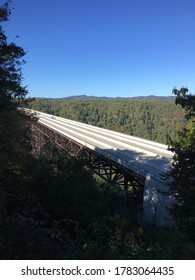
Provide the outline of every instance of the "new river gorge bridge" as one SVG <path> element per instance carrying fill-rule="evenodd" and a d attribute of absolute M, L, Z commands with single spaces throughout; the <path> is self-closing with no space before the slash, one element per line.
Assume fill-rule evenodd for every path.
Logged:
<path fill-rule="evenodd" d="M 46 137 L 53 140 L 57 145 L 66 150 L 69 155 L 81 158 L 85 161 L 86 165 L 109 183 L 121 185 L 125 192 L 130 192 L 140 202 L 143 207 L 143 219 L 151 223 L 158 225 L 162 225 L 172 220 L 169 215 L 167 209 L 172 203 L 172 198 L 163 194 L 168 188 L 165 180 L 163 174 L 171 168 L 173 153 L 167 150 L 168 147 L 166 145 L 147 140 L 113 131 L 94 126 L 33 110 L 24 109 L 26 114 L 35 114 L 36 119 L 31 122 L 32 130 L 36 135 L 38 140 L 38 146 L 40 149 Z"/>

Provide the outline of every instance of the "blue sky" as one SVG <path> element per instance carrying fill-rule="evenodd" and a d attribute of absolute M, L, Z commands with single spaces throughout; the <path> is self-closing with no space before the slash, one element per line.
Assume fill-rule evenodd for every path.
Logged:
<path fill-rule="evenodd" d="M 53 0 L 13 0 L 11 5 L 14 9 L 9 21 L 3 25 L 9 39 L 24 48 L 27 53 L 25 58 L 27 62 L 23 68 L 24 84 L 28 86 L 30 97 L 60 97 L 83 94 L 87 95 L 121 97 L 144 95 L 170 95 L 174 86 L 178 88 L 185 86 L 189 88 L 190 92 L 195 92 L 195 0 L 189 0 Z M 4 0 L 0 0 L 1 5 Z M 19 38 L 15 39 L 17 34 Z"/>

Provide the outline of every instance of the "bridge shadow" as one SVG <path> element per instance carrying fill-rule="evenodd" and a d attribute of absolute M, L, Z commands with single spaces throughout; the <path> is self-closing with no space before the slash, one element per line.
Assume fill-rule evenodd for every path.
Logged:
<path fill-rule="evenodd" d="M 140 175 L 145 177 L 150 174 L 150 175 L 154 177 L 158 177 L 159 179 L 164 180 L 164 174 L 170 169 L 172 161 L 171 158 L 160 156 L 159 155 L 153 156 L 148 155 L 140 152 L 128 150 L 126 149 L 104 149 L 96 148 L 95 150 L 98 154 L 102 155 L 110 160 L 111 160 L 124 167 L 140 174 Z"/>

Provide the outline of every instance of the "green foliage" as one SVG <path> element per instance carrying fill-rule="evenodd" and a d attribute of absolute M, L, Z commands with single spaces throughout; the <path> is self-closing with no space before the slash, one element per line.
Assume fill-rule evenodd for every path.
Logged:
<path fill-rule="evenodd" d="M 175 101 L 176 105 L 178 104 L 188 112 L 186 116 L 186 117 L 188 120 L 194 117 L 195 117 L 195 99 L 193 94 L 190 94 L 188 89 L 186 88 L 182 88 L 179 90 L 178 91 L 175 87 L 173 90 L 173 94 L 177 95 L 176 96 L 176 100 Z"/>
<path fill-rule="evenodd" d="M 16 179 L 18 180 L 22 180 L 26 177 L 23 173 L 26 169 L 30 161 L 25 164 L 24 159 L 27 155 L 30 148 L 28 137 L 27 124 L 25 118 L 19 114 L 14 110 L 1 110 L 0 113 L 0 184 L 9 177 L 10 181 L 13 176 L 13 183 Z"/>
<path fill-rule="evenodd" d="M 187 232 L 193 242 L 195 242 L 195 207 L 194 203 L 195 197 L 195 121 L 194 117 L 195 109 L 195 96 L 191 94 L 187 95 L 188 89 L 182 88 L 178 92 L 175 88 L 173 92 L 177 95 L 176 102 L 178 104 L 185 108 L 187 112 L 187 117 L 189 121 L 185 128 L 181 131 L 178 132 L 178 136 L 176 140 L 171 142 L 171 146 L 170 149 L 175 153 L 173 159 L 174 159 L 173 166 L 170 172 L 166 175 L 171 178 L 170 185 L 170 193 L 176 198 L 176 202 L 171 211 L 175 217 L 180 227 L 186 232 Z"/>
<path fill-rule="evenodd" d="M 14 99 L 23 99 L 27 93 L 26 87 L 21 86 L 22 76 L 21 66 L 25 61 L 21 59 L 25 54 L 24 50 L 20 47 L 13 43 L 8 43 L 7 38 L 3 30 L 2 25 L 0 25 L 0 109 L 4 108 L 11 105 L 10 101 Z M 9 3 L 11 1 L 7 1 L 4 5 L 0 7 L 0 23 L 8 20 L 10 14 Z"/>
<path fill-rule="evenodd" d="M 90 171 L 86 169 L 80 160 L 68 158 L 65 152 L 57 148 L 49 140 L 44 147 L 38 159 L 32 160 L 28 154 L 24 157 L 25 162 L 32 161 L 23 175 L 28 174 L 28 180 L 11 181 L 9 176 L 0 187 L 0 259 L 7 259 L 173 259 L 182 258 L 183 245 L 178 248 L 178 243 L 172 242 L 173 228 L 166 237 L 166 243 L 159 233 L 164 231 L 151 228 L 138 222 L 138 211 L 131 198 L 124 199 L 120 188 L 110 186 L 101 181 L 95 181 Z M 184 257 L 189 259 L 189 254 Z"/>
<path fill-rule="evenodd" d="M 29 104 L 33 109 L 71 119 L 93 125 L 140 137 L 158 142 L 167 143 L 168 135 L 173 139 L 175 139 L 178 130 L 183 128 L 186 121 L 184 117 L 185 111 L 180 108 L 170 101 L 161 101 L 129 100 L 108 100 L 104 101 L 100 100 L 82 101 L 51 100 L 43 99 L 37 99 Z"/>

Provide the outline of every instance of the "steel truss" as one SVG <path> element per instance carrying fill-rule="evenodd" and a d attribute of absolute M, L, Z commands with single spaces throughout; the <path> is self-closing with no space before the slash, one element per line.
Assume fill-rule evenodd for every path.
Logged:
<path fill-rule="evenodd" d="M 143 199 L 143 193 L 145 181 L 145 178 L 126 168 L 117 163 L 94 150 L 92 150 L 79 143 L 68 137 L 36 121 L 31 121 L 31 129 L 33 136 L 34 145 L 37 155 L 40 151 L 42 146 L 48 138 L 52 140 L 56 145 L 65 150 L 69 156 L 74 157 L 80 158 L 85 161 L 86 166 L 106 181 L 110 183 L 119 185 L 123 188 L 126 193 L 132 193 L 138 201 L 142 203 Z"/>

